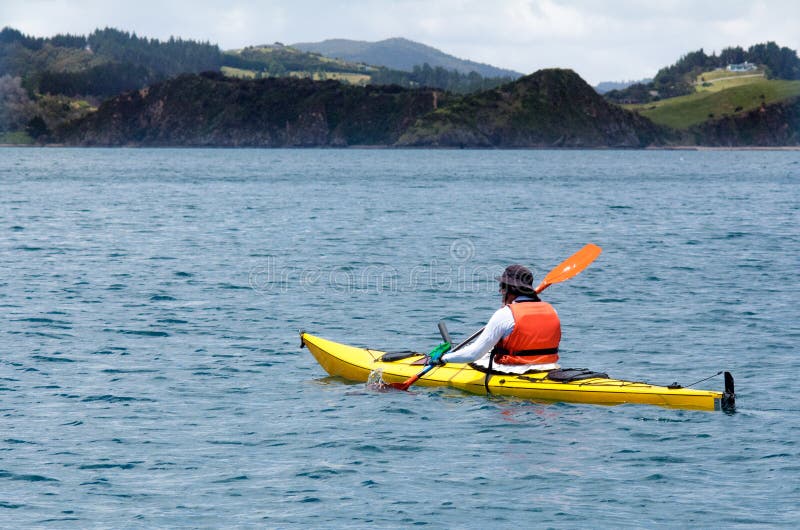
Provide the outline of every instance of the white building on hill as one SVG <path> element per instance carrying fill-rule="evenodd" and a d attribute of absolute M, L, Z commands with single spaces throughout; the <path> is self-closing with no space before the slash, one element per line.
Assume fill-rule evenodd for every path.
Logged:
<path fill-rule="evenodd" d="M 727 70 L 733 72 L 747 72 L 757 70 L 757 66 L 755 64 L 745 61 L 744 63 L 734 64 L 730 64 L 727 66 Z"/>

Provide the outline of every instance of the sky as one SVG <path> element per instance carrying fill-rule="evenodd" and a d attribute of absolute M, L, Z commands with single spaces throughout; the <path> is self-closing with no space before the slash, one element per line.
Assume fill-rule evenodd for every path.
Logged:
<path fill-rule="evenodd" d="M 111 0 L 0 0 L 0 27 L 9 26 L 34 36 L 49 36 L 59 33 L 87 34 L 99 27 L 113 27 L 164 40 L 171 36 L 209 41 L 225 49 L 277 42 L 287 44 L 337 38 L 374 41 L 392 37 L 403 37 L 429 45 L 452 55 L 526 73 L 549 67 L 571 68 L 589 82 L 636 80 L 653 76 L 659 68 L 670 65 L 686 53 L 702 48 L 708 53 L 737 45 L 745 47 L 770 40 L 800 50 L 800 0 L 657 0 L 651 1 L 629 0 L 352 0 L 345 2 L 318 0 L 159 0 L 140 0 L 119 2 Z"/>

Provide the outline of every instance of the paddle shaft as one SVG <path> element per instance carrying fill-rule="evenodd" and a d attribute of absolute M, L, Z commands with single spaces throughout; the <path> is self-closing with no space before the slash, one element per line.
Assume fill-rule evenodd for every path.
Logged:
<path fill-rule="evenodd" d="M 391 386 L 400 390 L 407 390 L 411 386 L 424 375 L 438 365 L 432 364 L 426 366 L 423 370 L 402 383 L 390 383 L 390 387 Z"/>
<path fill-rule="evenodd" d="M 452 349 L 451 352 L 456 351 L 460 349 L 472 341 L 476 338 L 484 331 L 485 327 L 482 327 Z"/>

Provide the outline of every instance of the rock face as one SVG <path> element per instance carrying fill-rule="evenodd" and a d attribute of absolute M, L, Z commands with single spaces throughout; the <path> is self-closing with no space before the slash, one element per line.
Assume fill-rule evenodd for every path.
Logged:
<path fill-rule="evenodd" d="M 93 114 L 69 123 L 53 134 L 51 140 L 69 145 L 208 146 L 298 147 L 393 146 L 515 148 L 635 148 L 676 145 L 721 146 L 800 146 L 800 98 L 766 106 L 745 114 L 705 123 L 682 133 L 658 126 L 645 118 L 606 101 L 571 70 L 542 70 L 496 89 L 461 97 L 426 89 L 407 90 L 396 86 L 350 86 L 331 81 L 285 78 L 250 80 L 228 78 L 217 73 L 189 74 L 108 100 Z"/>
<path fill-rule="evenodd" d="M 568 70 L 544 70 L 496 89 L 469 96 L 459 97 L 426 89 L 407 90 L 396 86 L 351 86 L 332 81 L 317 82 L 306 79 L 282 78 L 247 80 L 228 78 L 216 73 L 181 76 L 139 91 L 129 92 L 102 103 L 98 111 L 57 131 L 53 139 L 69 145 L 212 146 L 309 147 L 332 146 L 416 146 L 520 148 L 529 147 L 617 147 L 638 148 L 666 143 L 671 133 L 642 117 L 607 102 L 576 74 Z"/>
<path fill-rule="evenodd" d="M 430 90 L 409 91 L 394 87 L 359 87 L 344 85 L 334 81 L 315 82 L 307 79 L 277 78 L 254 80 L 231 79 L 215 73 L 184 75 L 142 90 L 126 93 L 103 103 L 97 112 L 58 131 L 56 140 L 70 145 L 97 146 L 137 145 L 142 146 L 229 146 L 298 147 L 365 145 L 392 145 L 416 119 L 434 108 L 434 93 Z"/>
<path fill-rule="evenodd" d="M 783 102 L 765 106 L 747 113 L 704 123 L 694 127 L 690 131 L 696 144 L 706 146 L 733 147 L 752 146 L 763 147 L 800 146 L 800 97 Z"/>
<path fill-rule="evenodd" d="M 638 148 L 666 143 L 672 135 L 668 130 L 655 125 L 647 119 L 607 102 L 572 70 L 550 69 L 540 71 L 498 88 L 465 97 L 420 119 L 400 137 L 398 144 L 412 146 L 507 147 L 625 147 Z"/>

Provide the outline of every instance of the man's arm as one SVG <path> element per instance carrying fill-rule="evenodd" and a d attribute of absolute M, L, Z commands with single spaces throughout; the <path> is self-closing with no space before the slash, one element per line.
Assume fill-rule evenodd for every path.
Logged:
<path fill-rule="evenodd" d="M 505 306 L 495 312 L 488 322 L 483 332 L 476 338 L 474 342 L 457 351 L 446 354 L 442 357 L 443 361 L 448 363 L 453 362 L 462 363 L 466 363 L 474 361 L 482 357 L 492 349 L 501 339 L 509 334 L 513 329 L 514 324 L 513 315 L 509 307 Z"/>

